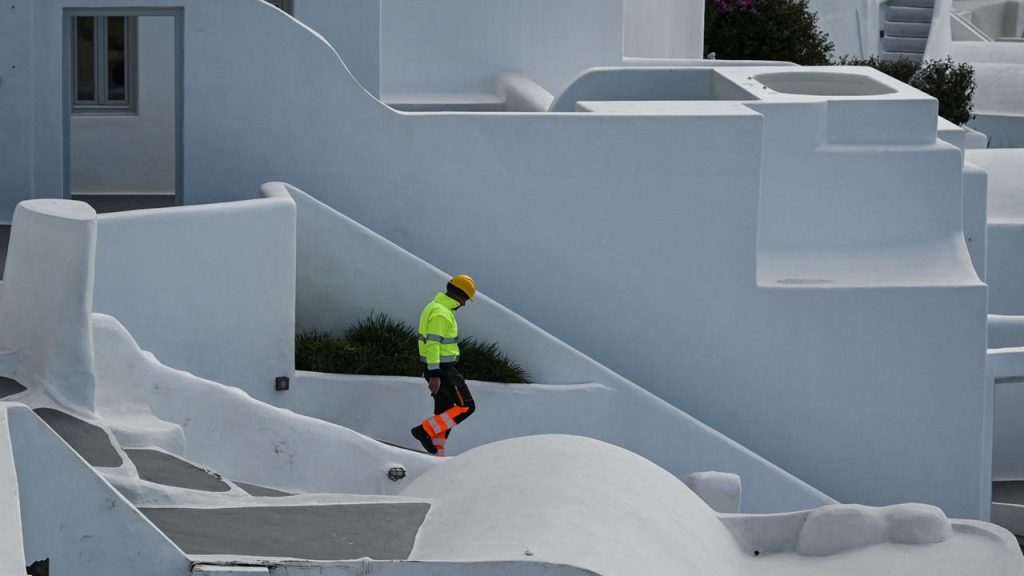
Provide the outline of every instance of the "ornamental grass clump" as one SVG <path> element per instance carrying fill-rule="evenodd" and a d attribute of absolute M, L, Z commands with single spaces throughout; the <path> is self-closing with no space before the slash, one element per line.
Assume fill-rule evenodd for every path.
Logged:
<path fill-rule="evenodd" d="M 321 372 L 351 374 L 405 376 L 420 377 L 423 371 L 417 348 L 418 336 L 415 330 L 403 322 L 393 320 L 383 313 L 372 314 L 348 329 L 341 337 L 321 331 L 313 330 L 296 335 L 296 369 Z M 459 339 L 460 355 L 458 369 L 468 379 L 506 383 L 528 383 L 528 375 L 523 368 L 503 354 L 496 343 L 481 342 L 471 338 Z"/>
<path fill-rule="evenodd" d="M 937 60 L 925 60 L 919 64 L 906 58 L 895 60 L 884 60 L 874 57 L 866 59 L 857 59 L 845 57 L 839 60 L 839 64 L 872 67 L 937 99 L 939 106 L 938 115 L 958 125 L 966 124 L 971 118 L 975 85 L 973 66 L 967 63 L 958 63 L 949 58 Z"/>
<path fill-rule="evenodd" d="M 825 32 L 819 29 L 816 14 L 809 9 L 807 0 L 708 0 L 705 4 L 705 19 L 704 52 L 718 59 L 737 60 L 775 60 L 791 62 L 802 65 L 824 65 L 829 63 L 834 46 Z"/>

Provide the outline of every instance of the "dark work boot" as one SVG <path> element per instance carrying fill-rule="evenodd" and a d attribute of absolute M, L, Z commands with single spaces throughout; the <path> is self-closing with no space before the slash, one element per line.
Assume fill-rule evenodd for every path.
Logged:
<path fill-rule="evenodd" d="M 421 444 L 426 452 L 432 454 L 436 454 L 437 450 L 433 443 L 432 439 L 423 427 L 420 425 L 411 429 L 411 433 Z"/>

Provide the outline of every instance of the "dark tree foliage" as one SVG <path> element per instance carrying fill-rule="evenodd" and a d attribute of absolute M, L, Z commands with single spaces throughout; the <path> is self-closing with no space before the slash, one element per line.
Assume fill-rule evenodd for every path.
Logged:
<path fill-rule="evenodd" d="M 704 46 L 705 54 L 714 53 L 716 59 L 741 60 L 777 60 L 791 62 L 802 65 L 824 65 L 829 64 L 834 45 L 829 38 L 817 25 L 817 15 L 809 9 L 807 0 L 707 0 L 705 7 L 705 29 Z"/>
<path fill-rule="evenodd" d="M 928 60 L 919 64 L 908 59 L 884 60 L 876 58 L 858 59 L 843 57 L 839 63 L 845 65 L 869 66 L 918 89 L 936 98 L 939 104 L 939 115 L 948 120 L 961 126 L 971 119 L 972 104 L 975 87 L 973 67 L 969 64 L 956 62 L 949 58 L 938 60 Z"/>

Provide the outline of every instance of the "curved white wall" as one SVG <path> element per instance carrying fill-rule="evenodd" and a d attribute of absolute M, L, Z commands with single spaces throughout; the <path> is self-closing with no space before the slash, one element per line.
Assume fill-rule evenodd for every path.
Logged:
<path fill-rule="evenodd" d="M 96 367 L 98 380 L 102 382 L 97 395 L 97 410 L 104 416 L 124 414 L 126 406 L 149 411 L 154 417 L 181 427 L 184 437 L 184 457 L 229 478 L 284 490 L 318 493 L 390 494 L 400 491 L 404 485 L 387 479 L 387 470 L 393 466 L 404 466 L 410 480 L 439 462 L 437 458 L 383 445 L 352 430 L 260 402 L 236 388 L 209 381 L 163 365 L 150 354 L 143 351 L 120 323 L 112 317 L 97 314 L 92 317 L 96 342 Z"/>
<path fill-rule="evenodd" d="M 370 94 L 380 97 L 381 0 L 293 0 L 293 15 L 307 25 L 316 30 L 335 48 L 353 75 Z"/>
<path fill-rule="evenodd" d="M 274 377 L 290 375 L 294 365 L 295 269 L 295 207 L 290 198 L 273 198 L 223 204 L 113 213 L 98 216 L 94 310 L 116 316 L 147 349 L 154 351 L 166 364 L 186 369 L 200 376 L 240 387 L 254 397 L 266 400 L 274 397 Z"/>
<path fill-rule="evenodd" d="M 37 199 L 20 203 L 15 212 L 4 278 L 0 290 L 0 371 L 27 387 L 43 389 L 59 404 L 73 410 L 92 411 L 94 401 L 93 344 L 89 321 L 93 297 L 93 255 L 96 242 L 96 213 L 83 202 Z"/>

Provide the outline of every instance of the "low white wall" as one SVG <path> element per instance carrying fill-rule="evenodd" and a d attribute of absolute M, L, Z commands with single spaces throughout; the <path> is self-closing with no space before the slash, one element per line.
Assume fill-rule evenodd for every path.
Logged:
<path fill-rule="evenodd" d="M 494 93 L 497 75 L 508 72 L 522 72 L 552 93 L 559 91 L 578 73 L 590 66 L 620 64 L 623 54 L 622 24 L 623 14 L 622 0 L 561 0 L 555 3 L 543 0 L 385 0 L 381 5 L 381 94 L 386 98 L 391 95 L 431 93 Z"/>
<path fill-rule="evenodd" d="M 713 68 L 662 67 L 640 67 L 636 68 L 608 67 L 587 70 L 575 79 L 554 100 L 548 110 L 555 112 L 574 112 L 579 101 L 679 101 L 756 101 L 757 97 L 726 79 Z"/>
<path fill-rule="evenodd" d="M 10 430 L 5 404 L 0 403 L 0 532 L 3 536 L 0 540 L 0 576 L 24 576 L 26 566 L 22 533 L 22 525 L 19 489 Z"/>
<path fill-rule="evenodd" d="M 453 433 L 447 447 L 453 456 L 484 444 L 517 437 L 556 433 L 591 437 L 622 447 L 650 460 L 680 479 L 697 471 L 714 470 L 738 473 L 743 481 L 743 512 L 768 513 L 812 508 L 835 501 L 741 446 L 648 393 L 610 379 L 600 383 L 568 385 L 469 383 L 478 410 Z M 408 430 L 432 413 L 432 403 L 422 378 L 350 376 L 298 372 L 290 391 L 282 393 L 277 405 L 347 427 L 373 437 L 406 446 L 417 446 Z"/>
<path fill-rule="evenodd" d="M 174 193 L 176 178 L 175 145 L 175 26 L 173 17 L 138 17 L 138 79 L 137 112 L 132 114 L 71 114 L 71 189 L 73 193 Z"/>
<path fill-rule="evenodd" d="M 1019 175 L 1019 168 L 1024 160 L 1024 150 L 1013 149 L 985 150 L 968 150 L 965 155 L 968 161 L 986 172 L 988 185 L 987 233 L 988 237 L 987 262 L 987 280 L 989 287 L 989 299 L 988 310 L 990 314 L 1024 316 L 1024 252 L 1020 249 L 1024 244 L 1024 186 Z"/>
<path fill-rule="evenodd" d="M 967 126 L 984 133 L 988 140 L 987 145 L 990 148 L 1024 148 L 1024 114 L 994 114 L 976 113 Z"/>
<path fill-rule="evenodd" d="M 1024 348 L 1003 348 L 989 351 L 989 372 L 990 386 L 994 386 L 994 420 L 991 451 L 993 480 L 1024 480 L 1024 423 L 1020 417 L 1021 412 L 1024 408 Z"/>
<path fill-rule="evenodd" d="M 1024 244 L 1024 222 L 990 222 L 988 226 L 989 248 L 988 260 L 989 304 L 988 311 L 993 314 L 1008 315 L 1024 315 L 1024 292 L 1021 291 L 1024 286 L 1024 253 L 1021 249 Z"/>
<path fill-rule="evenodd" d="M 99 215 L 94 310 L 115 316 L 128 327 L 145 348 L 155 353 L 163 362 L 213 380 L 240 387 L 256 398 L 273 398 L 275 377 L 290 375 L 294 365 L 295 265 L 295 207 L 290 197 L 201 206 L 114 213 Z"/>
<path fill-rule="evenodd" d="M 96 213 L 85 203 L 60 200 L 38 199 L 20 203 L 15 212 L 3 281 L 0 285 L 0 369 L 3 375 L 14 378 L 26 387 L 43 389 L 59 404 L 73 410 L 92 411 L 94 398 L 93 351 L 89 318 L 93 297 L 93 254 L 96 243 Z"/>
<path fill-rule="evenodd" d="M 1024 347 L 1024 316 L 1018 315 L 996 315 L 990 314 L 988 318 L 988 345 L 989 349 Z"/>
<path fill-rule="evenodd" d="M 963 217 L 964 236 L 975 271 L 982 281 L 987 281 L 987 267 L 988 235 L 987 231 L 988 179 L 987 173 L 975 165 L 965 162 L 964 172 Z"/>
<path fill-rule="evenodd" d="M 140 349 L 125 328 L 112 317 L 98 314 L 92 316 L 96 345 L 96 375 L 101 385 L 97 393 L 97 409 L 102 415 L 111 412 L 121 415 L 125 406 L 147 407 L 153 416 L 181 427 L 185 443 L 184 458 L 207 467 L 228 478 L 287 491 L 368 494 L 392 494 L 401 490 L 406 482 L 393 482 L 387 478 L 387 470 L 395 465 L 404 467 L 410 480 L 441 461 L 437 458 L 383 445 L 349 429 L 257 401 L 237 388 L 216 383 L 163 365 L 152 355 Z"/>
<path fill-rule="evenodd" d="M 29 562 L 49 558 L 51 576 L 74 576 L 82 574 L 144 574 L 156 576 L 180 576 L 189 572 L 190 563 L 186 556 L 101 477 L 27 407 L 0 403 L 0 412 L 5 413 L 13 442 L 14 459 L 17 471 L 21 510 L 29 511 L 22 518 L 25 558 Z"/>

